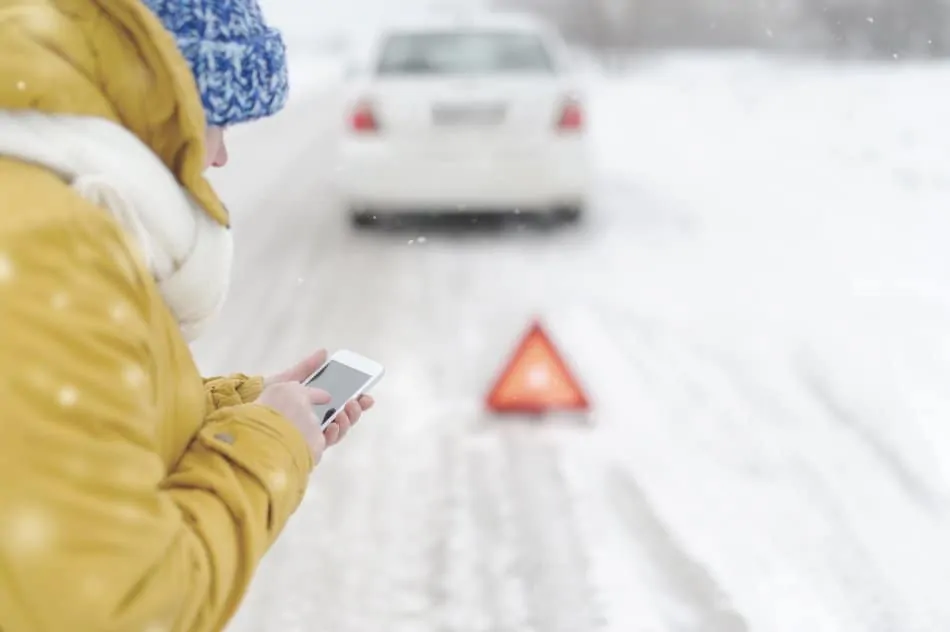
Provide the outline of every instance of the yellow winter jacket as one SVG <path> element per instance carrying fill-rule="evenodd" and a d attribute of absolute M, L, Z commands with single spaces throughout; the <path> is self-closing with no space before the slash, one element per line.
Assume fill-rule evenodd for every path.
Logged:
<path fill-rule="evenodd" d="M 261 390 L 262 380 L 240 376 L 202 381 L 176 323 L 148 272 L 110 215 L 77 196 L 58 176 L 44 168 L 0 156 L 0 629 L 4 632 L 156 632 L 221 630 L 234 612 L 260 559 L 300 502 L 313 462 L 297 429 L 271 409 L 252 403 Z M 228 215 L 202 175 L 204 117 L 194 82 L 171 37 L 138 0 L 0 0 L 0 109 L 34 109 L 107 118 L 123 125 L 149 146 L 215 220 L 226 224 Z"/>

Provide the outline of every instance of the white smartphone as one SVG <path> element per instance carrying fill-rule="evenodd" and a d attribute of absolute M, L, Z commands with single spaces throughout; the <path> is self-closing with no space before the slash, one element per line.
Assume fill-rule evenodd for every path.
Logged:
<path fill-rule="evenodd" d="M 305 386 L 323 390 L 330 394 L 332 399 L 328 404 L 317 405 L 313 407 L 317 418 L 321 420 L 321 429 L 326 428 L 349 401 L 354 400 L 366 393 L 383 377 L 385 370 L 381 364 L 348 350 L 340 350 L 333 354 L 328 361 L 303 382 Z"/>

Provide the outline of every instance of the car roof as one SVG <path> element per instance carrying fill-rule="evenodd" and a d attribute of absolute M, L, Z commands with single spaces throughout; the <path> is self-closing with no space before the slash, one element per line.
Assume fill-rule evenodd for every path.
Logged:
<path fill-rule="evenodd" d="M 420 33 L 470 30 L 519 32 L 539 35 L 557 50 L 563 41 L 559 31 L 546 21 L 528 14 L 513 11 L 461 10 L 451 8 L 434 11 L 430 9 L 413 13 L 400 13 L 395 17 L 388 16 L 371 24 L 364 25 L 362 45 L 356 46 L 351 54 L 351 59 L 356 66 L 372 65 L 391 35 L 403 33 Z"/>
<path fill-rule="evenodd" d="M 389 20 L 380 27 L 381 34 L 404 31 L 420 32 L 454 30 L 494 30 L 521 31 L 533 33 L 546 31 L 550 28 L 544 21 L 526 14 L 511 12 L 452 10 L 452 8 L 431 10 L 418 14 Z"/>

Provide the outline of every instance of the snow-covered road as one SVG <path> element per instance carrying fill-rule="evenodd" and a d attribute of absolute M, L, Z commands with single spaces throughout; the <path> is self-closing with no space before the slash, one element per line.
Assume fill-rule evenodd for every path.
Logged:
<path fill-rule="evenodd" d="M 300 96 L 285 114 L 233 139 L 231 167 L 215 177 L 234 213 L 239 255 L 232 295 L 220 327 L 195 347 L 206 373 L 277 370 L 317 347 L 357 349 L 386 363 L 389 373 L 377 390 L 379 406 L 320 467 L 304 505 L 267 559 L 232 631 L 435 632 L 942 632 L 950 628 L 950 604 L 942 594 L 950 582 L 950 381 L 949 293 L 947 136 L 950 94 L 933 87 L 950 77 L 947 68 L 912 70 L 827 69 L 750 59 L 684 60 L 647 64 L 634 78 L 592 79 L 592 102 L 600 177 L 597 204 L 585 226 L 564 231 L 444 231 L 431 227 L 355 235 L 335 207 L 329 186 L 336 107 L 333 85 Z M 483 392 L 530 317 L 540 314 L 590 389 L 597 409 L 591 427 L 561 423 L 542 426 L 490 419 L 481 410 Z"/>

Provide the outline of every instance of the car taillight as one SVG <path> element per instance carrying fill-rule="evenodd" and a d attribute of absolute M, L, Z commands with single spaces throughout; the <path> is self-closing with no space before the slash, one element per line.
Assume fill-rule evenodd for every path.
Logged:
<path fill-rule="evenodd" d="M 364 133 L 378 131 L 379 127 L 375 114 L 371 105 L 367 103 L 358 103 L 351 112 L 350 117 L 350 126 L 353 131 Z"/>
<path fill-rule="evenodd" d="M 571 99 L 566 102 L 562 107 L 557 124 L 558 131 L 578 131 L 582 129 L 584 125 L 584 114 L 583 109 L 578 101 Z"/>

